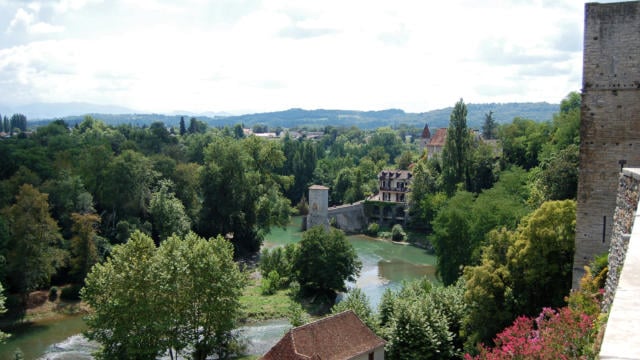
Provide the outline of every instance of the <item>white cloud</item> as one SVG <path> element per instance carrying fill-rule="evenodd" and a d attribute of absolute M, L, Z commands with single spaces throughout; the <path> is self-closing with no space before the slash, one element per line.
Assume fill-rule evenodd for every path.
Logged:
<path fill-rule="evenodd" d="M 11 21 L 6 31 L 9 34 L 14 32 L 23 31 L 30 34 L 45 34 L 56 33 L 64 31 L 64 27 L 50 24 L 42 21 L 38 21 L 38 17 L 41 7 L 38 3 L 32 3 L 27 6 L 28 10 L 21 8 L 18 9 L 14 17 Z"/>
<path fill-rule="evenodd" d="M 419 1 L 337 1 L 309 2 L 278 0 L 222 0 L 214 2 L 190 0 L 186 3 L 160 0 L 126 1 L 63 0 L 50 5 L 46 3 L 15 7 L 5 38 L 18 45 L 0 48 L 0 98 L 16 101 L 81 101 L 123 105 L 147 111 L 170 111 L 177 108 L 198 111 L 266 111 L 293 107 L 369 109 L 400 108 L 410 111 L 421 111 L 452 105 L 462 96 L 469 102 L 544 101 L 558 102 L 570 91 L 579 89 L 581 72 L 581 40 L 582 8 L 567 1 L 547 5 L 541 2 L 494 0 L 486 2 L 466 1 L 447 1 L 434 7 Z M 48 34 L 45 42 L 17 36 L 23 31 L 33 36 Z M 0 0 L 0 13 L 9 7 Z M 14 93 L 9 92 L 13 85 L 21 90 Z"/>

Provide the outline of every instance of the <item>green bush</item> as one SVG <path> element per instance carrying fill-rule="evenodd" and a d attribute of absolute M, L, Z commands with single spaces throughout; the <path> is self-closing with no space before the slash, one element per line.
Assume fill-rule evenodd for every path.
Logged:
<path fill-rule="evenodd" d="M 80 298 L 79 294 L 81 289 L 82 289 L 82 285 L 76 284 L 74 284 L 64 288 L 63 287 L 60 293 L 60 298 L 61 300 L 70 301 L 75 301 L 80 300 Z"/>
<path fill-rule="evenodd" d="M 277 291 L 280 286 L 281 279 L 277 271 L 273 270 L 268 274 L 267 278 L 263 278 L 261 286 L 261 291 L 263 295 L 272 295 Z"/>
<path fill-rule="evenodd" d="M 279 279 L 277 284 L 278 288 L 287 286 L 293 277 L 293 263 L 295 259 L 297 251 L 297 246 L 293 244 L 286 245 L 288 246 L 269 249 L 265 249 L 261 252 L 259 264 L 259 269 L 263 277 L 264 278 L 268 278 L 270 273 L 274 271 L 278 274 Z"/>
<path fill-rule="evenodd" d="M 288 289 L 289 296 L 293 298 L 293 299 L 297 299 L 300 295 L 301 287 L 299 283 L 299 282 L 295 281 L 291 281 L 289 285 L 289 291 Z"/>
<path fill-rule="evenodd" d="M 380 227 L 378 223 L 370 223 L 366 230 L 366 234 L 372 237 L 377 237 L 380 229 Z"/>
<path fill-rule="evenodd" d="M 391 236 L 393 241 L 404 241 L 406 238 L 406 234 L 400 224 L 397 224 L 392 227 Z"/>
<path fill-rule="evenodd" d="M 58 289 L 56 286 L 52 286 L 54 287 L 51 287 L 49 293 L 48 298 L 50 302 L 54 302 L 57 299 L 58 295 Z"/>

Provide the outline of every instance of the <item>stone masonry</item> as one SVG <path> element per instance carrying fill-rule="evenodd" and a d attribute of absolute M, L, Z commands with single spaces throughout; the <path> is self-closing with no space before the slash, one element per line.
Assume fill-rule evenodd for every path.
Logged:
<path fill-rule="evenodd" d="M 577 288 L 584 272 L 583 267 L 593 260 L 595 256 L 609 250 L 619 175 L 623 167 L 640 167 L 640 1 L 607 4 L 587 3 L 585 9 L 585 20 L 581 125 L 580 166 L 576 228 L 576 248 L 573 271 L 573 287 Z"/>
<path fill-rule="evenodd" d="M 307 217 L 306 228 L 307 229 L 317 225 L 323 225 L 327 230 L 329 226 L 328 213 L 328 194 L 329 188 L 321 185 L 313 185 L 309 187 L 309 213 Z"/>
<path fill-rule="evenodd" d="M 620 272 L 624 263 L 631 233 L 635 218 L 638 205 L 640 178 L 640 172 L 636 169 L 625 169 L 619 178 L 619 184 L 613 223 L 613 230 L 608 259 L 609 265 L 609 269 L 605 287 L 605 294 L 603 302 L 603 312 L 607 312 L 613 300 L 620 276 Z"/>

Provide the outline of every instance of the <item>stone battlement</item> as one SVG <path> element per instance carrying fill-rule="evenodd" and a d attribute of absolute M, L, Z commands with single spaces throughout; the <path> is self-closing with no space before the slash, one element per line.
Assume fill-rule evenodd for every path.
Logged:
<path fill-rule="evenodd" d="M 583 267 L 589 263 L 598 255 L 609 251 L 619 174 L 623 166 L 630 167 L 640 167 L 640 1 L 629 2 L 604 4 L 590 3 L 585 5 L 585 17 L 583 78 L 580 135 L 581 139 L 579 179 L 577 199 L 576 244 L 573 273 L 573 287 L 577 288 L 584 272 Z"/>

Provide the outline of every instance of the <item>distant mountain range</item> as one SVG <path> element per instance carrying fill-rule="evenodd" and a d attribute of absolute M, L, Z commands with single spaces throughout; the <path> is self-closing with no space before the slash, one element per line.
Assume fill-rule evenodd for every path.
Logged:
<path fill-rule="evenodd" d="M 192 116 L 212 126 L 220 126 L 242 124 L 247 127 L 257 124 L 264 124 L 271 128 L 279 127 L 288 128 L 299 127 L 320 128 L 328 125 L 337 126 L 356 126 L 366 129 L 404 124 L 421 127 L 428 123 L 431 128 L 448 127 L 452 107 L 420 113 L 407 113 L 399 109 L 392 109 L 376 111 L 330 110 L 306 110 L 296 108 L 282 111 L 231 116 L 225 113 L 213 113 L 197 114 L 189 112 L 166 114 L 136 114 L 133 110 L 122 107 L 98 105 L 83 103 L 62 103 L 58 104 L 36 104 L 12 108 L 0 106 L 0 114 L 9 116 L 14 113 L 22 113 L 28 117 L 30 126 L 37 126 L 45 124 L 55 119 L 63 119 L 71 125 L 82 121 L 87 114 L 110 125 L 130 124 L 138 126 L 148 125 L 159 120 L 169 126 L 178 126 L 182 116 L 187 123 Z M 531 119 L 539 122 L 550 120 L 559 110 L 559 105 L 542 102 L 535 103 L 511 103 L 467 104 L 468 112 L 467 121 L 470 128 L 481 128 L 485 115 L 491 111 L 496 122 L 501 123 L 511 122 L 515 117 Z"/>

